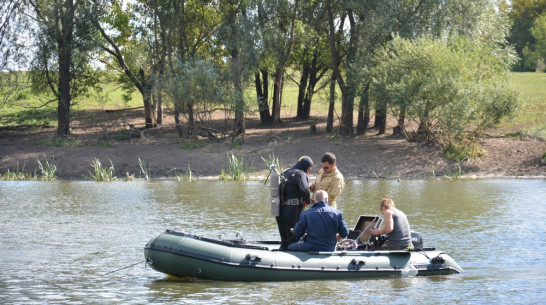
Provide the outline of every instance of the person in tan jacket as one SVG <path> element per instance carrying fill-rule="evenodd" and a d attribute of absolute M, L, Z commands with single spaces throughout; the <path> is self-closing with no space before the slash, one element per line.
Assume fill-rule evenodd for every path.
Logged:
<path fill-rule="evenodd" d="M 329 205 L 337 209 L 336 198 L 340 195 L 344 188 L 345 184 L 345 180 L 343 176 L 336 166 L 336 158 L 334 154 L 330 152 L 326 152 L 321 158 L 322 167 L 317 175 L 316 179 L 314 183 L 310 185 L 310 189 L 313 193 L 319 190 L 323 190 L 328 193 Z"/>

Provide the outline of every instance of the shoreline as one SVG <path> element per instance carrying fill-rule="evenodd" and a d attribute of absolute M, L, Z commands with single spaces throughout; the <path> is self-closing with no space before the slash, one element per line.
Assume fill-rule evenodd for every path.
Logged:
<path fill-rule="evenodd" d="M 203 137 L 196 140 L 180 138 L 172 127 L 164 126 L 142 131 L 140 137 L 118 141 L 112 136 L 103 141 L 104 132 L 100 127 L 86 130 L 73 128 L 79 132 L 70 138 L 67 145 L 58 145 L 54 127 L 31 131 L 17 130 L 0 132 L 0 175 L 4 175 L 7 171 L 14 172 L 16 167 L 25 167 L 25 172 L 39 171 L 37 161 L 55 165 L 57 179 L 91 181 L 89 173 L 94 171 L 93 162 L 98 159 L 104 168 L 113 167 L 118 180 L 126 180 L 127 175 L 135 177 L 148 176 L 153 180 L 175 180 L 186 175 L 190 169 L 192 178 L 199 180 L 219 180 L 222 171 L 228 167 L 231 158 L 238 157 L 243 165 L 243 171 L 251 174 L 251 180 L 265 180 L 269 169 L 264 160 L 277 159 L 282 168 L 289 168 L 302 156 L 310 156 L 315 163 L 310 176 L 314 177 L 318 172 L 321 157 L 326 151 L 336 154 L 338 168 L 346 179 L 546 179 L 546 161 L 541 158 L 546 150 L 546 142 L 534 139 L 502 136 L 501 131 L 496 131 L 497 135 L 480 138 L 479 143 L 485 155 L 475 159 L 458 161 L 444 157 L 441 145 L 418 142 L 410 142 L 401 136 L 378 134 L 376 130 L 370 129 L 367 134 L 344 137 L 325 131 L 325 123 L 316 124 L 316 132 L 310 133 L 309 125 L 314 122 L 285 119 L 282 127 L 272 128 L 261 127 L 258 120 L 248 120 L 246 136 L 232 141 L 227 138 L 212 140 Z M 75 122 L 76 126 L 89 123 Z M 146 172 L 142 171 L 141 162 Z"/>

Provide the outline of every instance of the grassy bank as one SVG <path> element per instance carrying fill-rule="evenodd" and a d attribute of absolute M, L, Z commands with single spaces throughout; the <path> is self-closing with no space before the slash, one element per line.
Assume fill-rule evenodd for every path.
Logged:
<path fill-rule="evenodd" d="M 529 136 L 537 138 L 546 139 L 546 92 L 546 73 L 512 73 L 514 84 L 522 91 L 522 104 L 520 108 L 515 114 L 514 118 L 505 120 L 500 127 L 510 129 L 513 134 Z M 55 102 L 47 102 L 52 100 L 52 96 L 40 95 L 33 95 L 28 87 L 17 94 L 14 102 L 1 104 L 0 128 L 8 128 L 29 129 L 56 126 L 57 122 L 56 116 L 57 106 Z M 75 101 L 72 114 L 77 121 L 78 111 L 104 109 L 118 109 L 142 107 L 142 96 L 136 91 L 126 94 L 121 87 L 114 82 L 110 81 L 103 84 L 100 91 L 93 90 L 86 96 Z M 283 117 L 295 117 L 297 110 L 296 104 L 298 93 L 298 87 L 292 82 L 287 82 L 283 96 Z M 326 88 L 313 96 L 312 115 L 326 114 L 328 107 L 328 90 Z M 255 106 L 252 102 L 249 108 L 255 110 Z M 124 95 L 130 96 L 129 100 L 125 99 Z M 340 98 L 339 93 L 337 97 L 338 103 Z M 255 96 L 249 93 L 249 97 Z M 24 73 L 21 78 L 24 79 Z"/>

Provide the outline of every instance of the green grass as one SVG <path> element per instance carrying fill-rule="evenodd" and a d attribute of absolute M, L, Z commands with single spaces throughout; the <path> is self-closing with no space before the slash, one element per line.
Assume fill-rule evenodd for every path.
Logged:
<path fill-rule="evenodd" d="M 29 129 L 47 126 L 57 126 L 57 103 L 53 102 L 42 106 L 53 97 L 46 95 L 35 95 L 27 88 L 15 95 L 17 100 L 8 104 L 0 104 L 0 127 L 24 127 Z M 520 126 L 524 128 L 546 121 L 546 84 L 546 73 L 529 73 L 512 73 L 514 84 L 521 89 L 523 98 L 522 106 L 513 119 L 504 121 L 500 127 Z M 115 81 L 114 77 L 105 77 L 102 86 L 102 90 L 91 90 L 87 96 L 76 100 L 72 110 L 112 109 L 142 107 L 142 97 L 136 90 L 128 94 Z M 282 117 L 294 117 L 298 111 L 296 105 L 298 93 L 298 87 L 287 77 L 283 94 Z M 314 95 L 313 100 L 311 116 L 326 115 L 328 107 L 328 86 Z M 253 86 L 248 86 L 248 96 L 251 101 L 249 105 L 250 109 L 255 109 L 256 105 L 253 100 L 254 92 Z M 118 138 L 125 140 L 127 135 L 119 133 Z M 26 75 L 21 71 L 20 79 L 24 82 Z M 127 94 L 132 98 L 128 102 L 123 97 Z M 184 149 L 194 149 L 190 143 L 188 147 L 180 147 Z M 337 96 L 338 104 L 341 97 L 338 91 Z M 0 90 L 0 101 L 3 97 Z M 339 104 L 336 110 L 340 111 Z M 73 112 L 73 116 L 78 115 Z"/>
<path fill-rule="evenodd" d="M 513 82 L 522 91 L 522 101 L 521 106 L 516 113 L 514 118 L 501 124 L 501 127 L 514 127 L 521 130 L 516 134 L 538 139 L 546 140 L 546 88 L 546 73 L 522 72 L 520 73 L 512 73 Z"/>
<path fill-rule="evenodd" d="M 513 82 L 522 92 L 523 103 L 513 120 L 514 122 L 523 123 L 531 123 L 546 122 L 546 73 L 522 72 L 520 73 L 512 73 Z"/>

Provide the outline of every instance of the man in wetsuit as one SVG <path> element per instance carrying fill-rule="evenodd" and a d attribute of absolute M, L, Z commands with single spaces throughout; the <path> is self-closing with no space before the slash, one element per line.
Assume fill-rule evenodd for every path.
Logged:
<path fill-rule="evenodd" d="M 298 221 L 304 206 L 310 203 L 310 191 L 308 179 L 308 175 L 312 169 L 313 163 L 312 158 L 303 155 L 293 167 L 287 170 L 282 174 L 287 180 L 286 184 L 281 189 L 282 194 L 280 194 L 282 199 L 279 214 L 276 218 L 281 239 L 281 243 L 280 250 L 286 250 L 289 244 L 299 241 L 290 230 Z"/>

